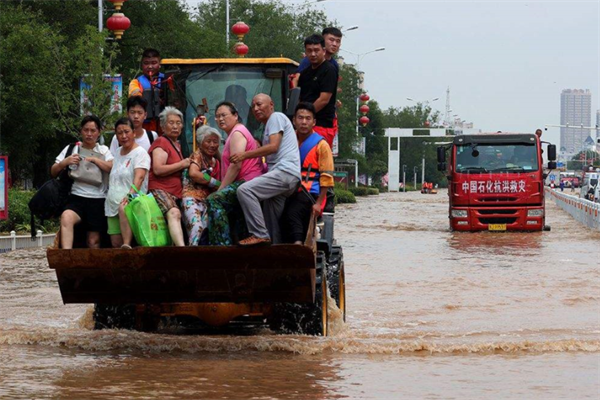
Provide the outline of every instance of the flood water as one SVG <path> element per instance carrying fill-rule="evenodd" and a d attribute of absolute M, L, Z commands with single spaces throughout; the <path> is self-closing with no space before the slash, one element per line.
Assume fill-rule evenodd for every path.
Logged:
<path fill-rule="evenodd" d="M 553 229 L 546 233 L 453 233 L 448 230 L 446 191 L 436 195 L 395 193 L 359 199 L 357 204 L 337 208 L 336 235 L 345 252 L 348 315 L 346 324 L 334 318 L 332 329 L 339 332 L 328 338 L 274 334 L 265 329 L 249 335 L 172 335 L 110 330 L 91 331 L 91 307 L 84 305 L 63 306 L 53 270 L 48 269 L 44 250 L 18 251 L 0 255 L 0 398 L 150 398 L 173 399 L 185 398 L 320 399 L 353 398 L 481 398 L 598 399 L 600 388 L 600 233 L 586 229 L 548 200 L 546 221 Z"/>

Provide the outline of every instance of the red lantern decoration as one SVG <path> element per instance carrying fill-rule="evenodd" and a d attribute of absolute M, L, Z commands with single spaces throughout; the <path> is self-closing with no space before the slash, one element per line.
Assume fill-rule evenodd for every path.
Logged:
<path fill-rule="evenodd" d="M 363 127 L 367 125 L 370 121 L 370 119 L 368 117 L 364 116 L 362 116 L 359 120 L 360 123 Z"/>
<path fill-rule="evenodd" d="M 429 127 L 430 126 L 430 122 L 429 121 L 425 121 L 424 124 L 425 127 Z"/>
<path fill-rule="evenodd" d="M 362 114 L 364 115 L 368 113 L 370 109 L 367 105 L 361 105 L 359 109 Z"/>
<path fill-rule="evenodd" d="M 124 2 L 128 0 L 107 0 L 110 1 L 112 3 L 117 11 L 120 11 L 121 7 L 122 7 Z"/>
<path fill-rule="evenodd" d="M 114 32 L 115 37 L 117 40 L 121 39 L 124 32 L 126 30 L 131 26 L 130 20 L 124 14 L 120 13 L 114 13 L 107 21 L 107 28 Z"/>
<path fill-rule="evenodd" d="M 370 97 L 366 94 L 363 93 L 359 98 L 362 102 L 366 102 L 370 100 Z"/>
<path fill-rule="evenodd" d="M 237 36 L 240 43 L 243 39 L 244 35 L 245 35 L 249 32 L 250 28 L 248 25 L 241 21 L 238 22 L 232 26 L 231 30 L 233 34 Z"/>
<path fill-rule="evenodd" d="M 238 56 L 243 57 L 248 53 L 249 49 L 247 45 L 243 43 L 239 42 L 234 46 L 234 50 Z"/>

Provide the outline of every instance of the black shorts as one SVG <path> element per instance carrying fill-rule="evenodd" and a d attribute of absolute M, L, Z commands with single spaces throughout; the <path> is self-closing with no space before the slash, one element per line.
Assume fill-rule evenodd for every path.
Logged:
<path fill-rule="evenodd" d="M 86 231 L 95 232 L 105 232 L 107 228 L 107 221 L 104 208 L 105 199 L 103 198 L 95 199 L 97 198 L 86 198 L 70 194 L 69 196 L 65 210 L 71 210 L 77 214 L 82 220 L 81 224 Z"/>

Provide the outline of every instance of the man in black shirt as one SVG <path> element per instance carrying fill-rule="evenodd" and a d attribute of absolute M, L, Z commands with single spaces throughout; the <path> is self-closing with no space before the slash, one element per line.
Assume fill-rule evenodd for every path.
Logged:
<path fill-rule="evenodd" d="M 314 130 L 326 139 L 329 145 L 332 146 L 335 133 L 334 125 L 336 97 L 338 78 L 338 74 L 335 68 L 330 62 L 326 62 L 325 39 L 320 35 L 316 34 L 308 37 L 304 40 L 305 49 L 305 53 L 310 63 L 310 67 L 303 70 L 300 75 L 298 85 L 301 89 L 300 101 L 312 103 L 317 111 L 316 118 L 317 122 Z"/>

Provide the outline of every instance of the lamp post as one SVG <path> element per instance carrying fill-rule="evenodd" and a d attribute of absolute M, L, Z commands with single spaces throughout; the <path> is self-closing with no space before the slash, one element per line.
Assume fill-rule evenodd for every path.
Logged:
<path fill-rule="evenodd" d="M 417 187 L 417 166 L 415 166 L 413 167 L 414 181 L 414 188 L 416 191 Z"/>
<path fill-rule="evenodd" d="M 360 62 L 362 57 L 366 56 L 368 54 L 385 50 L 385 47 L 379 47 L 370 51 L 362 53 L 356 53 L 343 49 L 340 50 L 356 56 L 357 57 L 356 70 L 359 75 L 360 80 L 360 72 L 359 68 Z M 356 127 L 356 134 L 358 137 L 359 129 L 359 115 L 360 95 L 356 100 L 356 120 L 357 118 Z M 347 29 L 350 30 L 355 27 L 352 27 Z M 358 82 L 359 87 L 362 82 Z"/>
<path fill-rule="evenodd" d="M 402 166 L 403 174 L 403 191 L 406 192 L 406 165 L 404 165 Z"/>

